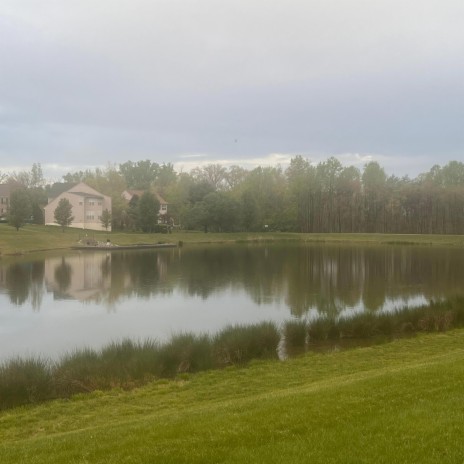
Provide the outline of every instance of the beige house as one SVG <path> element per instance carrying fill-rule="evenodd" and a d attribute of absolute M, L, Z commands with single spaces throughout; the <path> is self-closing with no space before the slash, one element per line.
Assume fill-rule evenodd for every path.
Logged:
<path fill-rule="evenodd" d="M 103 211 L 107 210 L 111 213 L 112 210 L 111 197 L 101 194 L 86 184 L 81 182 L 62 193 L 53 199 L 49 199 L 49 203 L 44 207 L 45 217 L 45 225 L 58 225 L 55 221 L 54 212 L 62 198 L 66 198 L 70 203 L 72 207 L 72 215 L 74 218 L 70 226 L 71 227 L 94 230 L 105 230 L 101 222 L 101 218 Z M 107 230 L 111 231 L 111 224 Z"/>
<path fill-rule="evenodd" d="M 158 222 L 161 223 L 165 223 L 168 211 L 168 203 L 156 192 L 152 192 L 160 203 L 159 215 Z M 126 190 L 122 193 L 122 197 L 127 201 L 131 201 L 134 196 L 141 197 L 145 191 L 143 190 Z"/>
<path fill-rule="evenodd" d="M 0 219 L 5 220 L 8 214 L 10 202 L 11 193 L 21 187 L 18 183 L 14 182 L 8 182 L 4 184 L 0 184 Z"/>

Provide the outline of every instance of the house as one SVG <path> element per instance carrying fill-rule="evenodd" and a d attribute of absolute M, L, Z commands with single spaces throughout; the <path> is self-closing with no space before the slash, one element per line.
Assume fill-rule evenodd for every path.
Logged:
<path fill-rule="evenodd" d="M 74 218 L 70 226 L 71 227 L 94 230 L 106 230 L 101 222 L 101 218 L 103 211 L 108 210 L 111 214 L 112 208 L 111 197 L 102 194 L 97 191 L 86 184 L 82 182 L 71 187 L 53 198 L 49 198 L 49 203 L 44 207 L 45 217 L 45 225 L 58 225 L 55 221 L 54 212 L 62 198 L 66 198 L 70 203 L 72 207 L 72 215 Z M 111 231 L 111 226 L 107 229 Z"/>
<path fill-rule="evenodd" d="M 157 192 L 153 192 L 160 204 L 158 223 L 166 223 L 167 216 L 168 210 L 168 204 Z M 125 200 L 129 202 L 136 196 L 139 198 L 146 192 L 143 190 L 124 190 L 122 196 Z"/>
<path fill-rule="evenodd" d="M 16 190 L 22 186 L 19 183 L 11 181 L 13 182 L 8 182 L 0 185 L 0 221 L 6 221 L 7 217 L 9 211 L 10 199 L 12 193 Z"/>

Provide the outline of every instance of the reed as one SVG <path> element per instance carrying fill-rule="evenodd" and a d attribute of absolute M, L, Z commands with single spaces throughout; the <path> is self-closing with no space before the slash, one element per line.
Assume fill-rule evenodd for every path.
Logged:
<path fill-rule="evenodd" d="M 0 409 L 5 409 L 30 403 L 35 403 L 47 400 L 54 397 L 52 375 L 49 362 L 43 359 L 31 357 L 26 359 L 16 358 L 10 360 L 0 365 Z"/>
<path fill-rule="evenodd" d="M 306 322 L 302 320 L 291 320 L 284 323 L 283 329 L 283 333 L 286 351 L 288 352 L 292 352 L 304 349 L 307 343 L 308 333 L 308 326 Z"/>
<path fill-rule="evenodd" d="M 100 358 L 97 352 L 89 348 L 83 348 L 65 354 L 60 360 L 52 365 L 53 389 L 56 396 L 65 398 L 77 393 L 88 392 L 92 391 L 96 389 L 101 389 L 103 377 L 102 375 Z"/>
<path fill-rule="evenodd" d="M 240 325 L 226 327 L 213 338 L 213 348 L 217 367 L 222 367 L 233 364 L 243 364 L 253 359 L 277 358 L 277 348 L 280 338 L 279 332 L 275 324 L 271 322 L 265 322 L 248 326 Z"/>
<path fill-rule="evenodd" d="M 213 368 L 213 361 L 211 340 L 208 335 L 196 335 L 188 333 L 182 333 L 173 336 L 171 340 L 160 349 L 158 355 L 158 371 L 157 373 L 159 377 L 174 377 L 177 373 L 196 372 Z"/>

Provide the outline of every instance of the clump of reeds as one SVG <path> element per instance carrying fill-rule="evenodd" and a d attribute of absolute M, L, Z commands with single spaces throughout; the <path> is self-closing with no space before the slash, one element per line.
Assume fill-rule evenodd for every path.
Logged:
<path fill-rule="evenodd" d="M 277 347 L 279 342 L 280 336 L 279 332 L 275 324 L 271 322 L 265 322 L 248 326 L 240 325 L 227 327 L 217 334 L 213 339 L 213 346 L 215 359 L 217 367 L 221 367 L 233 364 L 244 364 L 252 359 L 267 358 L 277 358 Z"/>
<path fill-rule="evenodd" d="M 0 409 L 5 409 L 19 405 L 44 401 L 53 398 L 53 386 L 52 373 L 50 367 L 50 363 L 43 359 L 30 357 L 26 359 L 14 358 L 0 365 Z"/>
<path fill-rule="evenodd" d="M 308 333 L 308 327 L 307 323 L 303 320 L 292 320 L 285 322 L 283 328 L 283 333 L 285 348 L 288 352 L 296 351 L 304 349 L 307 343 Z"/>
<path fill-rule="evenodd" d="M 340 338 L 340 331 L 338 326 L 336 322 L 332 319 L 322 317 L 315 320 L 310 324 L 308 328 L 309 342 L 311 344 L 316 343 L 327 340 L 336 340 Z"/>
<path fill-rule="evenodd" d="M 159 377 L 172 377 L 179 373 L 194 372 L 211 369 L 213 365 L 212 346 L 210 337 L 207 335 L 196 335 L 188 333 L 183 333 L 173 336 L 170 341 L 159 349 L 158 356 L 159 369 L 157 373 Z"/>

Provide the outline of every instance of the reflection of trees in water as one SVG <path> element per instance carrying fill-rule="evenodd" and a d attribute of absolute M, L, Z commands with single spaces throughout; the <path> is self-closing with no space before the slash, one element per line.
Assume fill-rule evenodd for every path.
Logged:
<path fill-rule="evenodd" d="M 67 263 L 63 256 L 61 262 L 55 269 L 54 275 L 55 281 L 58 287 L 58 289 L 63 295 L 68 290 L 71 284 L 72 273 L 72 269 L 71 265 Z"/>
<path fill-rule="evenodd" d="M 30 298 L 33 309 L 38 310 L 42 301 L 43 291 L 44 265 L 44 261 L 33 261 L 35 262 L 18 263 L 14 263 L 8 266 L 5 271 L 5 278 L 4 285 L 8 292 L 11 303 L 18 305 L 22 305 Z"/>
<path fill-rule="evenodd" d="M 41 306 L 43 297 L 44 289 L 44 283 L 45 265 L 44 261 L 36 261 L 32 263 L 31 271 L 31 275 L 30 298 L 32 307 L 35 311 L 39 311 Z"/>
<path fill-rule="evenodd" d="M 429 299 L 464 293 L 461 269 L 464 256 L 464 250 L 434 248 L 389 246 L 367 246 L 268 244 L 269 245 L 194 246 L 177 249 L 133 252 L 117 251 L 97 259 L 89 259 L 85 265 L 92 266 L 91 275 L 98 274 L 91 282 L 97 291 L 88 298 L 111 305 L 125 296 L 147 297 L 180 291 L 189 296 L 198 296 L 205 299 L 214 293 L 226 290 L 245 291 L 256 304 L 266 304 L 275 301 L 284 301 L 294 315 L 300 316 L 315 308 L 329 316 L 336 316 L 347 307 L 363 307 L 370 311 L 377 311 L 386 305 L 386 301 L 406 300 L 422 295 Z M 43 261 L 30 264 L 14 264 L 7 267 L 4 282 L 13 303 L 22 304 L 30 297 L 39 305 L 43 291 L 44 267 Z M 64 293 L 72 285 L 73 267 L 84 261 L 63 259 L 54 271 L 54 279 L 60 291 Z"/>
<path fill-rule="evenodd" d="M 7 287 L 10 299 L 11 302 L 16 305 L 21 305 L 25 303 L 29 295 L 30 279 L 29 265 L 25 264 L 14 264 L 9 266 L 6 272 L 5 285 Z"/>

